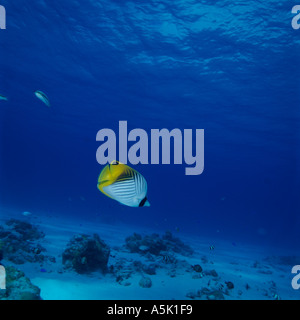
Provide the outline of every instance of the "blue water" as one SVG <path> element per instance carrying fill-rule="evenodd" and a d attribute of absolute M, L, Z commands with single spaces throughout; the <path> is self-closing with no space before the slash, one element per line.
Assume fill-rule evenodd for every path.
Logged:
<path fill-rule="evenodd" d="M 8 102 L 0 101 L 0 184 L 1 206 L 23 212 L 63 216 L 67 219 L 98 220 L 107 223 L 119 222 L 162 230 L 180 228 L 181 232 L 246 243 L 284 248 L 297 252 L 300 226 L 299 211 L 299 135 L 300 113 L 297 74 L 300 32 L 291 28 L 291 2 L 275 1 L 223 1 L 165 0 L 139 1 L 53 0 L 11 1 L 1 0 L 7 12 L 7 29 L 0 32 L 0 93 L 8 97 Z M 122 120 L 128 121 L 128 129 L 141 128 L 150 133 L 150 129 L 205 129 L 205 170 L 200 176 L 185 176 L 185 165 L 139 165 L 135 167 L 147 179 L 150 208 L 128 208 L 106 197 L 97 190 L 97 178 L 103 167 L 96 162 L 97 132 L 103 128 L 112 128 L 118 133 L 118 123 Z M 34 96 L 34 90 L 41 90 L 47 94 L 51 103 L 50 109 Z"/>

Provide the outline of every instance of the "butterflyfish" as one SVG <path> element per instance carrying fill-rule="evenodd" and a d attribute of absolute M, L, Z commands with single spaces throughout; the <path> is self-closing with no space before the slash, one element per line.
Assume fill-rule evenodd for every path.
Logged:
<path fill-rule="evenodd" d="M 151 206 L 147 198 L 147 184 L 146 180 L 140 173 L 128 166 L 117 161 L 113 161 L 104 167 L 99 176 L 97 186 L 100 191 L 107 196 L 115 200 L 124 205 L 132 207 L 140 207 Z"/>

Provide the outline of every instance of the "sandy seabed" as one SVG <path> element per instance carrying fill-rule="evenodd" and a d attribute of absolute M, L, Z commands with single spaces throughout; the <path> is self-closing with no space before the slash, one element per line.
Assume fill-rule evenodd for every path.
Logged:
<path fill-rule="evenodd" d="M 13 265 L 25 273 L 32 283 L 41 289 L 41 298 L 47 300 L 189 300 L 193 299 L 204 300 L 217 297 L 205 293 L 205 290 L 220 291 L 225 300 L 300 300 L 300 290 L 293 290 L 291 283 L 294 276 L 291 272 L 293 265 L 289 265 L 289 256 L 282 254 L 272 254 L 259 247 L 240 244 L 236 245 L 219 239 L 214 244 L 215 250 L 208 250 L 212 240 L 179 233 L 175 235 L 194 250 L 193 255 L 189 256 L 176 255 L 178 265 L 166 264 L 161 258 L 154 261 L 158 266 L 154 275 L 145 275 L 151 279 L 152 284 L 150 288 L 141 287 L 139 283 L 144 274 L 131 268 L 136 263 L 149 264 L 147 256 L 136 253 L 130 253 L 124 246 L 126 237 L 136 233 L 143 235 L 151 234 L 158 231 L 154 230 L 139 229 L 135 226 L 123 225 L 111 225 L 100 223 L 79 221 L 47 216 L 27 217 L 17 214 L 13 218 L 27 221 L 38 226 L 46 235 L 40 242 L 47 251 L 47 255 L 55 257 L 56 262 L 42 265 L 38 263 L 27 263 L 19 265 L 3 260 L 4 264 Z M 128 271 L 128 279 L 122 283 L 116 281 L 116 276 L 111 273 L 94 272 L 89 274 L 79 274 L 74 271 L 63 268 L 62 259 L 62 254 L 71 237 L 76 234 L 92 234 L 97 233 L 111 248 L 108 266 L 121 263 Z M 0 216 L 1 223 L 13 216 L 3 209 Z M 200 274 L 193 272 L 191 266 L 200 264 L 204 272 Z M 227 288 L 228 281 L 233 284 L 234 288 Z"/>

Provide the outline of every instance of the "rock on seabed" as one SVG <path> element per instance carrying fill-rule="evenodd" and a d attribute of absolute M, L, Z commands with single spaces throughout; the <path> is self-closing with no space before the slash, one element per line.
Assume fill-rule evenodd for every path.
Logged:
<path fill-rule="evenodd" d="M 96 234 L 92 236 L 83 234 L 73 236 L 67 245 L 66 249 L 62 255 L 63 264 L 64 264 L 66 268 L 73 268 L 76 272 L 81 274 L 96 271 L 98 270 L 105 271 L 107 270 L 107 265 L 110 253 L 110 249 L 106 243 Z"/>
<path fill-rule="evenodd" d="M 23 272 L 11 266 L 7 266 L 5 270 L 6 270 L 6 290 L 0 290 L 0 300 L 41 300 L 40 292 L 40 288 L 32 284 L 29 278 L 25 276 Z"/>

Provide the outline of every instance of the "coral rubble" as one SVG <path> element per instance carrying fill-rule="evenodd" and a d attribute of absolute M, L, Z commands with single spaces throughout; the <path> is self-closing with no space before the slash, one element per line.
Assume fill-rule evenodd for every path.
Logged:
<path fill-rule="evenodd" d="M 173 236 L 171 232 L 167 231 L 162 237 L 155 233 L 151 235 L 142 236 L 139 234 L 135 233 L 131 236 L 127 237 L 125 241 L 126 241 L 125 247 L 132 253 L 136 253 L 145 254 L 149 253 L 158 256 L 166 253 L 167 252 L 177 253 L 186 256 L 191 256 L 193 253 L 193 249 L 189 246 L 185 244 L 178 238 Z"/>
<path fill-rule="evenodd" d="M 45 234 L 41 231 L 35 226 L 27 222 L 15 219 L 10 219 L 0 226 L 0 259 L 6 259 L 16 264 L 22 264 L 26 262 L 44 262 L 48 257 L 43 253 L 47 250 L 39 243 L 39 240 L 44 238 Z"/>

